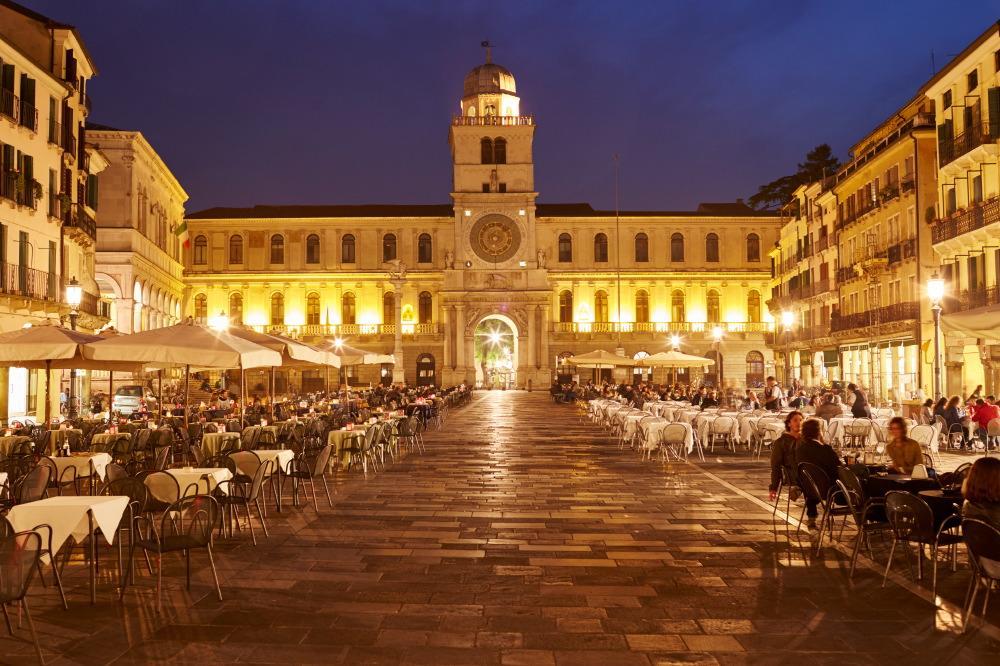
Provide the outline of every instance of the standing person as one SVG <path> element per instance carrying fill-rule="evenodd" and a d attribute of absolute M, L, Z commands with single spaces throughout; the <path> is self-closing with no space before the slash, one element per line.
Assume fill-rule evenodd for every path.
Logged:
<path fill-rule="evenodd" d="M 820 440 L 820 422 L 814 419 L 804 422 L 802 428 L 802 440 L 796 450 L 796 469 L 799 463 L 806 462 L 816 465 L 826 474 L 828 483 L 834 483 L 838 477 L 837 469 L 841 466 L 835 450 Z M 808 519 L 808 529 L 815 529 L 818 512 L 818 498 L 806 499 L 806 512 Z M 828 488 L 820 487 L 818 492 L 823 493 L 827 492 Z M 816 484 L 823 484 L 822 479 L 818 479 Z"/>
<path fill-rule="evenodd" d="M 871 418 L 871 410 L 867 398 L 862 390 L 855 383 L 850 383 L 847 388 L 854 396 L 854 400 L 851 406 L 852 414 L 855 418 Z"/>
<path fill-rule="evenodd" d="M 769 500 L 774 501 L 781 479 L 782 469 L 786 472 L 788 478 L 793 483 L 797 482 L 796 457 L 796 450 L 801 438 L 801 432 L 804 416 L 800 411 L 793 411 L 785 417 L 785 430 L 772 444 L 770 460 L 771 476 L 769 488 Z"/>
<path fill-rule="evenodd" d="M 777 383 L 773 375 L 766 378 L 766 386 L 764 390 L 764 408 L 770 411 L 779 411 L 781 407 L 781 403 L 784 397 L 781 387 Z"/>

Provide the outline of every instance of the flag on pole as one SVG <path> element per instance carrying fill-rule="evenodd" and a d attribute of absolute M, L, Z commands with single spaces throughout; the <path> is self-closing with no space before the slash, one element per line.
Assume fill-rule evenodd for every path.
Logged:
<path fill-rule="evenodd" d="M 184 248 L 190 248 L 190 242 L 186 220 L 183 220 L 180 224 L 175 227 L 174 233 L 180 240 Z"/>

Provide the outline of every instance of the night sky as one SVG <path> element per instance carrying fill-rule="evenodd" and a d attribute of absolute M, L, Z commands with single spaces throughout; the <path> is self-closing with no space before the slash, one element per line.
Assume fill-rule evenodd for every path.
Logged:
<path fill-rule="evenodd" d="M 751 195 L 759 184 L 790 172 L 811 146 L 828 141 L 843 160 L 850 145 L 907 101 L 931 74 L 931 52 L 940 68 L 1000 16 L 997 0 L 963 0 L 947 12 L 940 1 L 876 2 L 865 1 L 573 2 L 488 1 L 332 2 L 313 0 L 21 0 L 35 10 L 78 27 L 100 73 L 90 86 L 94 122 L 143 131 L 191 196 L 186 210 L 265 203 L 447 203 L 450 183 L 447 129 L 458 106 L 464 74 L 483 61 L 482 39 L 495 42 L 494 60 L 514 72 L 524 114 L 536 115 L 536 185 L 543 203 L 588 201 L 599 207 L 613 206 L 613 153 L 621 155 L 621 208 L 687 210 L 704 201 L 728 201 Z"/>

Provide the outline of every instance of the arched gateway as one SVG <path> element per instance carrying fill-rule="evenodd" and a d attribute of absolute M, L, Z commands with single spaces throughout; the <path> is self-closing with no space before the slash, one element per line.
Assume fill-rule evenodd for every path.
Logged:
<path fill-rule="evenodd" d="M 476 385 L 485 388 L 512 388 L 517 386 L 518 348 L 518 326 L 512 319 L 502 314 L 490 314 L 483 317 L 476 326 L 474 333 L 474 344 Z"/>

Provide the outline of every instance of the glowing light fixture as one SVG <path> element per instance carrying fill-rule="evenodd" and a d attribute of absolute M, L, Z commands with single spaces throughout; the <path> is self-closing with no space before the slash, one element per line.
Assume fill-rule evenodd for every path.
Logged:
<path fill-rule="evenodd" d="M 712 335 L 715 342 L 720 342 L 723 336 L 723 329 L 719 326 L 715 326 L 712 331 Z"/>
<path fill-rule="evenodd" d="M 678 335 L 674 334 L 675 335 L 671 335 L 670 341 L 673 348 L 676 349 L 679 347 L 680 342 L 680 338 Z"/>
<path fill-rule="evenodd" d="M 344 342 L 343 338 L 338 337 L 334 339 L 334 346 L 339 349 L 343 346 Z"/>
<path fill-rule="evenodd" d="M 932 305 L 939 305 L 944 298 L 945 288 L 944 280 L 940 278 L 936 272 L 927 282 L 927 294 Z"/>
<path fill-rule="evenodd" d="M 795 316 L 793 312 L 789 310 L 784 310 L 781 314 L 781 318 L 782 324 L 785 330 L 790 330 L 793 325 L 795 320 Z"/>
<path fill-rule="evenodd" d="M 228 317 L 221 309 L 218 314 L 210 318 L 209 325 L 212 329 L 219 331 L 223 331 L 228 329 L 230 323 Z"/>
<path fill-rule="evenodd" d="M 82 286 L 74 276 L 66 286 L 65 291 L 67 303 L 71 309 L 75 310 L 78 309 L 82 301 Z"/>

